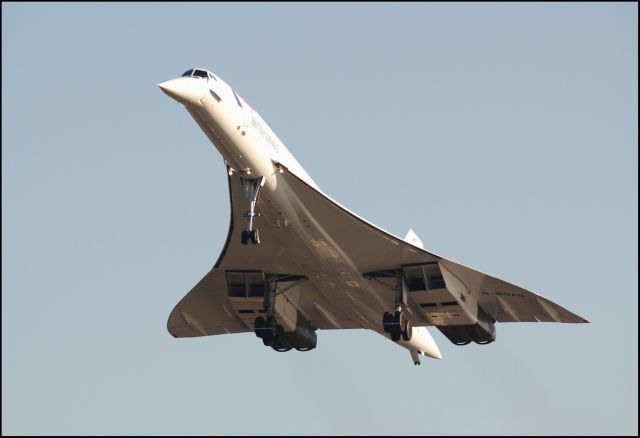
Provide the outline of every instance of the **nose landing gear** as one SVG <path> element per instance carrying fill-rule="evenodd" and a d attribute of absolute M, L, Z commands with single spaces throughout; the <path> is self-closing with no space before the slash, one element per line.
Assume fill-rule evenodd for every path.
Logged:
<path fill-rule="evenodd" d="M 243 230 L 241 234 L 241 243 L 244 245 L 248 244 L 250 240 L 253 244 L 258 244 L 260 243 L 259 234 L 257 229 L 254 229 L 250 231 L 248 230 Z"/>
<path fill-rule="evenodd" d="M 250 242 L 254 244 L 259 244 L 260 240 L 258 230 L 254 228 L 254 217 L 260 215 L 255 212 L 255 206 L 260 188 L 264 185 L 265 179 L 264 177 L 249 179 L 241 177 L 240 180 L 246 195 L 249 206 L 249 210 L 244 217 L 247 218 L 247 228 L 241 232 L 241 242 L 244 246 Z"/>

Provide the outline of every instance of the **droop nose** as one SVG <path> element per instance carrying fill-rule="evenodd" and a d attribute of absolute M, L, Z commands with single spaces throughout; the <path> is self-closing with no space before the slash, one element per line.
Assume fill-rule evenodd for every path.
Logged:
<path fill-rule="evenodd" d="M 203 79 L 192 77 L 181 77 L 179 78 L 171 79 L 160 84 L 158 84 L 159 88 L 167 95 L 181 103 L 187 104 L 189 103 L 194 104 L 198 103 L 200 99 L 206 91 Z"/>

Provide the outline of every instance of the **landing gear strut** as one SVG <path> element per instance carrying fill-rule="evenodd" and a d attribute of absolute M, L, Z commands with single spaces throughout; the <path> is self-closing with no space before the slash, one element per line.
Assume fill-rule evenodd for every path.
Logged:
<path fill-rule="evenodd" d="M 269 317 L 265 318 L 261 316 L 258 316 L 255 321 L 255 333 L 257 337 L 261 338 L 265 346 L 272 346 L 275 340 L 278 336 L 282 336 L 283 329 L 282 325 L 276 324 L 275 317 Z"/>
<path fill-rule="evenodd" d="M 254 244 L 259 244 L 260 240 L 258 230 L 254 228 L 254 217 L 259 216 L 255 212 L 255 207 L 259 191 L 264 184 L 265 178 L 263 177 L 252 179 L 241 178 L 240 179 L 246 195 L 249 206 L 249 211 L 245 216 L 247 219 L 247 228 L 241 232 L 241 244 L 246 245 L 250 241 Z"/>
<path fill-rule="evenodd" d="M 254 324 L 255 328 L 255 333 L 257 337 L 261 338 L 265 346 L 272 346 L 275 340 L 283 331 L 283 326 L 276 324 L 275 313 L 275 300 L 277 292 L 277 283 L 275 278 L 267 278 L 267 287 L 265 299 L 266 319 L 261 316 L 257 317 Z"/>
<path fill-rule="evenodd" d="M 401 338 L 405 341 L 410 341 L 412 337 L 412 322 L 406 318 L 403 309 L 406 307 L 407 297 L 406 287 L 403 285 L 402 270 L 381 272 L 382 276 L 390 277 L 393 276 L 396 280 L 396 284 L 393 288 L 385 283 L 380 281 L 374 275 L 369 275 L 368 277 L 395 291 L 395 309 L 394 313 L 386 312 L 383 315 L 383 328 L 386 333 L 390 333 L 390 337 L 394 342 L 398 342 Z"/>
<path fill-rule="evenodd" d="M 296 326 L 293 331 L 285 333 L 284 325 L 278 323 L 276 318 L 275 307 L 276 296 L 284 293 L 307 279 L 304 275 L 267 274 L 266 279 L 266 290 L 264 304 L 266 315 L 257 317 L 254 322 L 255 332 L 256 336 L 262 339 L 264 345 L 272 348 L 277 351 L 282 352 L 288 351 L 294 348 L 299 351 L 309 351 L 316 347 L 317 340 L 314 327 L 298 313 L 296 320 Z M 286 282 L 290 284 L 282 288 L 278 287 L 279 282 Z"/>

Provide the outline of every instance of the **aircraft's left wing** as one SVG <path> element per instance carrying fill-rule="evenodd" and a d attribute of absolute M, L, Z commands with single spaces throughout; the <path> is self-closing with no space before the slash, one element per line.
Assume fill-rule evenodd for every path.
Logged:
<path fill-rule="evenodd" d="M 255 317 L 264 316 L 263 302 L 264 290 L 265 274 L 278 276 L 280 290 L 287 289 L 286 293 L 279 295 L 276 300 L 276 311 L 285 314 L 296 309 L 319 329 L 359 328 L 363 325 L 349 314 L 347 304 L 349 300 L 345 297 L 328 297 L 322 294 L 308 281 L 299 281 L 303 275 L 300 266 L 306 266 L 308 271 L 313 269 L 313 260 L 307 257 L 308 251 L 301 241 L 275 218 L 270 217 L 262 210 L 263 217 L 259 219 L 259 229 L 262 237 L 260 245 L 241 245 L 240 236 L 246 220 L 244 216 L 246 201 L 245 194 L 238 178 L 228 177 L 231 208 L 230 224 L 226 241 L 221 254 L 210 272 L 190 290 L 171 312 L 167 325 L 168 331 L 175 337 L 194 337 L 232 333 L 253 332 Z"/>
<path fill-rule="evenodd" d="M 231 306 L 227 294 L 227 286 L 224 271 L 213 269 L 201 280 L 191 290 L 175 307 L 168 320 L 168 330 L 175 337 L 192 337 L 246 332 L 250 331 Z"/>
<path fill-rule="evenodd" d="M 253 331 L 252 322 L 258 314 L 254 313 L 263 305 L 261 299 L 249 299 L 252 305 L 238 309 L 230 292 L 228 271 L 234 272 L 263 271 L 273 273 L 296 274 L 297 269 L 291 261 L 291 257 L 284 247 L 272 239 L 265 239 L 261 245 L 240 245 L 240 234 L 245 221 L 242 206 L 246 201 L 243 189 L 238 179 L 228 177 L 229 193 L 231 204 L 231 216 L 227 238 L 221 253 L 212 270 L 193 287 L 175 307 L 169 317 L 167 325 L 168 331 L 175 337 L 191 337 L 248 332 Z M 264 223 L 261 232 L 272 234 L 269 223 Z M 248 312 L 239 314 L 238 310 Z"/>

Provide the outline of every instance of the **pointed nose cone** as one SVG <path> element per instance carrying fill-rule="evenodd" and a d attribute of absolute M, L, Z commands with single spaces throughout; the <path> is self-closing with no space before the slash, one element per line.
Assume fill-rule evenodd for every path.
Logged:
<path fill-rule="evenodd" d="M 184 104 L 197 104 L 204 93 L 204 87 L 203 80 L 198 78 L 186 77 L 181 77 L 179 78 L 171 79 L 158 85 L 161 90 L 166 94 L 177 101 Z"/>
<path fill-rule="evenodd" d="M 177 80 L 169 80 L 162 83 L 158 84 L 158 87 L 166 94 L 174 99 L 178 100 L 180 96 L 180 89 L 179 84 L 174 83 Z"/>

